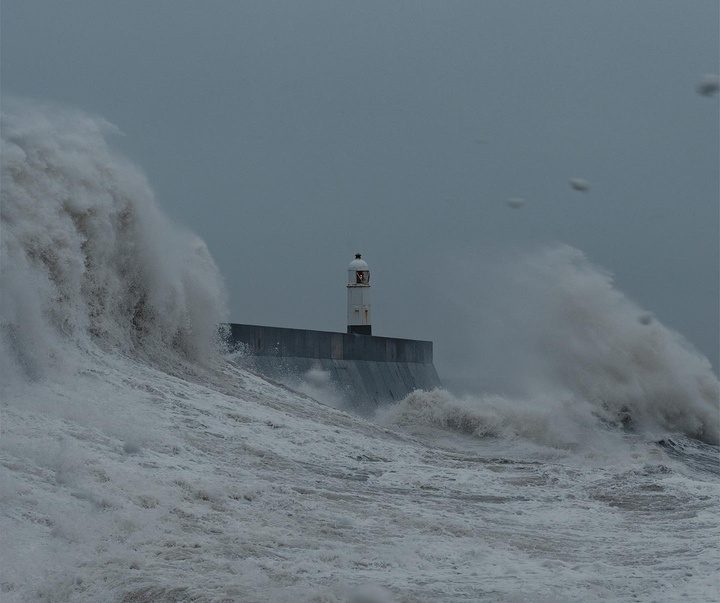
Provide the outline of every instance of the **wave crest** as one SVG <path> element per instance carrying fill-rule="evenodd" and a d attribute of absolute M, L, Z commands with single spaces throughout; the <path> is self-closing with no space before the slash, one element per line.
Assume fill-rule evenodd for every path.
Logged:
<path fill-rule="evenodd" d="M 141 171 L 110 150 L 105 137 L 118 131 L 105 120 L 80 113 L 14 102 L 4 104 L 2 115 L 2 263 L 0 295 L 1 329 L 0 351 L 4 374 L 21 372 L 35 378 L 88 344 L 158 359 L 171 352 L 196 361 L 215 352 L 217 327 L 226 317 L 226 295 L 222 278 L 203 241 L 174 225 L 161 213 L 148 183 Z"/>
<path fill-rule="evenodd" d="M 461 274 L 474 276 L 458 286 L 455 298 L 468 305 L 452 313 L 461 323 L 456 348 L 461 350 L 456 370 L 463 372 L 464 390 L 473 394 L 462 398 L 437 394 L 419 394 L 403 403 L 430 422 L 480 435 L 498 433 L 523 435 L 533 440 L 572 441 L 577 431 L 572 425 L 618 424 L 641 431 L 661 429 L 684 434 L 714 445 L 720 441 L 720 385 L 708 360 L 693 348 L 680 334 L 667 327 L 614 287 L 612 274 L 591 264 L 581 251 L 566 245 L 554 245 L 535 252 L 465 266 Z M 561 436 L 545 426 L 548 421 L 562 426 L 569 435 Z"/>

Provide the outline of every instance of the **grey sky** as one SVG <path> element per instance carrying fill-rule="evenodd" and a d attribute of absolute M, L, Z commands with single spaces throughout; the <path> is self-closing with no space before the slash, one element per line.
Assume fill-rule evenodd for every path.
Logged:
<path fill-rule="evenodd" d="M 717 0 L 396 2 L 163 0 L 109 1 L 2 0 L 1 92 L 79 108 L 105 117 L 126 134 L 112 142 L 145 171 L 165 212 L 205 239 L 229 285 L 232 321 L 339 331 L 345 330 L 345 268 L 358 250 L 373 268 L 374 331 L 381 335 L 434 339 L 438 371 L 451 370 L 451 349 L 462 326 L 448 327 L 449 297 L 472 295 L 458 284 L 474 275 L 461 272 L 468 261 L 488 262 L 506 250 L 559 241 L 581 249 L 592 262 L 614 273 L 618 288 L 698 347 L 718 370 L 719 239 L 718 97 L 702 97 L 694 90 L 703 73 L 718 73 L 719 13 Z M 589 192 L 574 191 L 567 182 L 576 175 L 591 182 Z M 512 196 L 528 202 L 514 211 L 504 202 Z"/>

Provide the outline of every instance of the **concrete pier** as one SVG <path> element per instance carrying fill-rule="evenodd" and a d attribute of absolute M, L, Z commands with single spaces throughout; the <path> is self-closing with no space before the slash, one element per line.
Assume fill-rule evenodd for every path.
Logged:
<path fill-rule="evenodd" d="M 304 379 L 312 380 L 313 370 L 322 371 L 328 380 L 328 385 L 349 403 L 361 410 L 371 410 L 380 405 L 400 400 L 416 389 L 431 390 L 441 386 L 433 361 L 433 342 L 342 333 L 238 324 L 229 324 L 231 343 L 246 352 L 241 358 L 247 367 L 262 375 L 285 384 L 292 384 Z"/>

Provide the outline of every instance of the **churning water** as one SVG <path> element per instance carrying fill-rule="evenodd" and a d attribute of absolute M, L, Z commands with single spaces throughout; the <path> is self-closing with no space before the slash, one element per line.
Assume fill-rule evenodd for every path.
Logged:
<path fill-rule="evenodd" d="M 115 128 L 102 120 L 75 112 L 6 104 L 2 119 L 2 280 L 0 284 L 2 399 L 0 490 L 0 589 L 2 601 L 314 601 L 395 602 L 478 601 L 712 601 L 719 591 L 718 382 L 707 361 L 675 333 L 651 319 L 613 287 L 610 277 L 573 248 L 558 246 L 497 268 L 510 277 L 506 295 L 534 296 L 533 317 L 502 302 L 509 333 L 522 333 L 522 361 L 506 369 L 500 393 L 416 392 L 368 421 L 334 407 L 320 374 L 300 393 L 273 385 L 227 361 L 215 328 L 227 318 L 224 283 L 203 241 L 164 218 L 142 173 L 109 149 L 105 139 Z"/>

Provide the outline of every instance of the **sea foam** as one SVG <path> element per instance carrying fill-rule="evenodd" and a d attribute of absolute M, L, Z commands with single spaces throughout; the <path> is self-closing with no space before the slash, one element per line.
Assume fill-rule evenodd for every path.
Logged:
<path fill-rule="evenodd" d="M 142 172 L 110 149 L 105 139 L 119 131 L 105 120 L 76 112 L 13 100 L 2 104 L 2 280 L 0 288 L 0 356 L 3 376 L 42 377 L 48 370 L 68 368 L 79 350 L 94 347 L 159 360 L 171 353 L 195 361 L 211 358 L 216 349 L 217 326 L 226 319 L 226 295 L 223 281 L 204 243 L 198 237 L 173 224 L 162 213 Z"/>
<path fill-rule="evenodd" d="M 464 396 L 447 393 L 418 393 L 406 399 L 386 420 L 403 423 L 423 421 L 479 435 L 520 435 L 541 443 L 565 445 L 584 439 L 589 425 L 616 426 L 637 431 L 676 431 L 714 445 L 720 440 L 720 386 L 708 360 L 679 334 L 656 319 L 646 321 L 647 312 L 616 288 L 611 273 L 592 264 L 581 251 L 567 245 L 551 245 L 531 253 L 517 253 L 489 263 L 468 263 L 462 273 L 475 276 L 463 282 L 457 298 L 468 305 L 453 313 L 464 327 L 456 347 L 465 350 L 458 369 L 473 377 L 465 380 Z"/>

